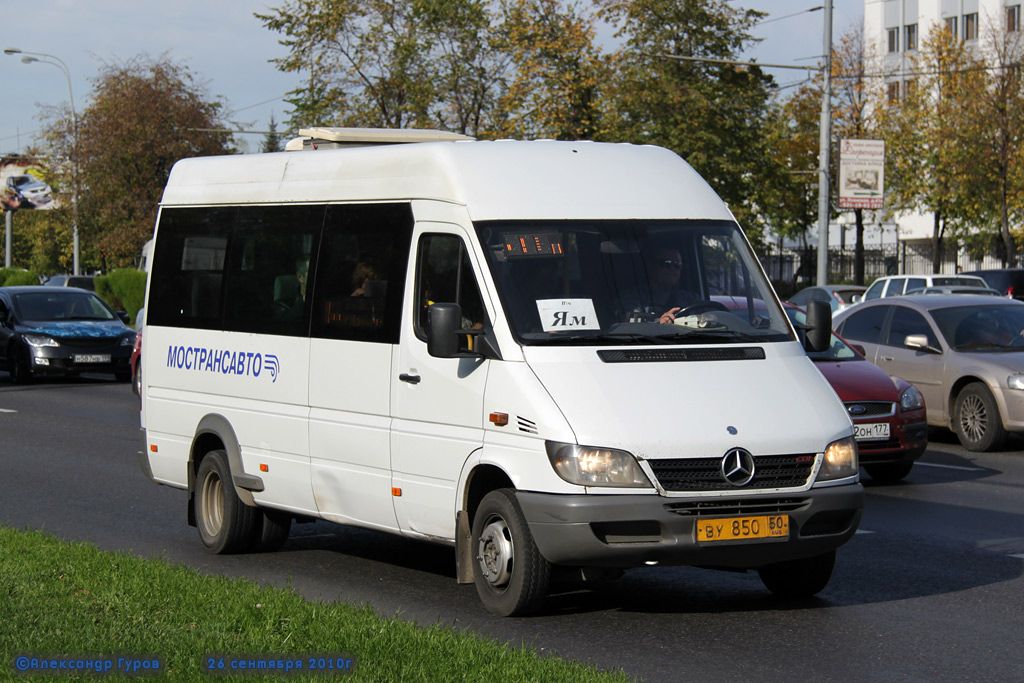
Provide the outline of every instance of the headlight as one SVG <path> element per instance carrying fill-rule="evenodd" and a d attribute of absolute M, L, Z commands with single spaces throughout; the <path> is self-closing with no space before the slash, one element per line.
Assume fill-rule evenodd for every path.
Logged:
<path fill-rule="evenodd" d="M 825 449 L 823 461 L 817 477 L 817 481 L 825 481 L 845 478 L 857 475 L 859 466 L 857 446 L 853 436 L 834 441 Z"/>
<path fill-rule="evenodd" d="M 58 347 L 59 343 L 51 337 L 45 335 L 27 334 L 22 336 L 28 344 L 34 347 Z"/>
<path fill-rule="evenodd" d="M 1011 375 L 1007 378 L 1008 387 L 1011 389 L 1020 390 L 1024 390 L 1024 374 L 1019 373 Z"/>
<path fill-rule="evenodd" d="M 135 340 L 135 336 L 135 335 L 122 337 L 120 345 L 123 346 L 129 346 L 134 347 Z"/>
<path fill-rule="evenodd" d="M 900 411 L 906 411 L 919 410 L 924 408 L 924 400 L 919 390 L 914 386 L 909 386 L 902 394 L 900 398 Z"/>
<path fill-rule="evenodd" d="M 574 445 L 547 441 L 546 445 L 547 453 L 553 467 L 559 476 L 570 483 L 587 486 L 634 487 L 651 487 L 650 482 L 641 469 L 634 456 L 624 451 Z"/>

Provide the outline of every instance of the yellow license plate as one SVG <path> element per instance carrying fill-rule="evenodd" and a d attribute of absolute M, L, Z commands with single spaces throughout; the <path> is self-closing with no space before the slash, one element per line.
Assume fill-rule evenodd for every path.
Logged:
<path fill-rule="evenodd" d="M 709 519 L 698 519 L 697 524 L 697 542 L 710 542 L 734 540 L 788 538 L 789 534 L 789 522 L 788 515 L 767 515 L 729 518 Z"/>

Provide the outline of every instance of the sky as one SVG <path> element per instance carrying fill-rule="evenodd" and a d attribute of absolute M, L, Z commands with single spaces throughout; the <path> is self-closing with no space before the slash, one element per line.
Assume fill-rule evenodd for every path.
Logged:
<path fill-rule="evenodd" d="M 210 97 L 223 99 L 230 119 L 254 131 L 266 131 L 271 116 L 280 123 L 289 116 L 284 96 L 296 87 L 298 76 L 279 72 L 269 60 L 285 56 L 279 33 L 268 31 L 254 15 L 285 4 L 283 0 L 53 0 L 26 4 L 16 0 L 0 0 L 0 48 L 56 57 L 67 65 L 76 112 L 88 107 L 92 82 L 104 65 L 121 65 L 142 54 L 155 59 L 165 56 L 188 68 Z M 0 155 L 22 152 L 40 132 L 39 105 L 65 105 L 69 100 L 69 82 L 60 68 L 41 63 L 21 63 L 21 55 L 0 55 Z M 732 0 L 732 5 L 769 12 L 769 16 L 752 33 L 763 40 L 743 56 L 763 63 L 811 65 L 823 54 L 824 11 L 806 12 L 826 0 Z M 833 0 L 833 41 L 862 21 L 865 0 Z M 769 69 L 781 85 L 802 81 L 804 71 Z M 256 151 L 263 138 L 258 133 L 236 136 L 246 151 Z"/>

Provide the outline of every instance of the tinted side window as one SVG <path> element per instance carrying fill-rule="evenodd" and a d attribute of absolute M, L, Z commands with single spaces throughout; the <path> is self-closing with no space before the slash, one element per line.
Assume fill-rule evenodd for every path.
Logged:
<path fill-rule="evenodd" d="M 228 242 L 237 212 L 235 208 L 166 208 L 161 211 L 155 248 L 147 317 L 147 323 L 160 326 L 174 326 L 213 329 L 221 325 L 223 275 Z"/>
<path fill-rule="evenodd" d="M 918 312 L 903 306 L 895 306 L 891 321 L 887 345 L 903 347 L 906 336 L 911 335 L 924 335 L 928 338 L 928 342 L 932 347 L 940 348 L 937 340 L 926 320 Z"/>
<path fill-rule="evenodd" d="M 897 296 L 902 294 L 904 290 L 905 280 L 901 278 L 897 278 L 889 281 L 888 286 L 883 296 L 888 297 Z"/>
<path fill-rule="evenodd" d="M 420 239 L 417 257 L 417 301 L 420 309 L 416 312 L 416 331 L 419 338 L 426 341 L 427 309 L 431 303 L 457 303 L 462 307 L 462 329 L 482 329 L 485 325 L 485 314 L 481 296 L 464 243 L 458 236 L 449 234 L 427 234 Z"/>
<path fill-rule="evenodd" d="M 879 343 L 881 334 L 882 324 L 888 311 L 892 308 L 888 306 L 876 306 L 855 312 L 849 318 L 844 321 L 840 334 L 848 340 L 872 343 Z"/>
<path fill-rule="evenodd" d="M 325 210 L 324 205 L 291 205 L 287 206 L 248 206 L 239 208 L 229 247 L 225 271 L 224 304 L 224 330 L 300 336 L 308 334 L 311 293 L 307 286 L 311 273 L 311 259 L 315 254 Z"/>
<path fill-rule="evenodd" d="M 413 222 L 411 207 L 407 204 L 379 204 L 375 205 L 333 205 L 328 207 L 314 288 L 314 314 L 312 332 L 313 337 L 398 343 L 401 311 Z"/>
<path fill-rule="evenodd" d="M 927 284 L 926 279 L 922 278 L 909 278 L 906 282 L 904 292 L 908 293 L 916 289 L 926 288 Z"/>

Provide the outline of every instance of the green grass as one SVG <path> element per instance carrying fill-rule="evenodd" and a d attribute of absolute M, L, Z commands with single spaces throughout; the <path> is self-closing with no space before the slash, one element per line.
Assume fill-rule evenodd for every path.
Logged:
<path fill-rule="evenodd" d="M 102 551 L 91 544 L 64 542 L 37 531 L 19 531 L 0 526 L 0 680 L 97 680 L 96 673 L 64 671 L 47 675 L 16 673 L 15 657 L 92 659 L 109 658 L 115 669 L 102 678 L 119 677 L 117 657 L 161 660 L 161 673 L 141 680 L 302 680 L 419 681 L 628 681 L 626 674 L 601 672 L 578 663 L 541 657 L 529 649 L 505 646 L 474 634 L 437 626 L 422 628 L 396 618 L 381 619 L 369 607 L 307 601 L 293 591 L 259 586 L 251 581 L 202 575 L 192 569 L 160 560 Z M 301 660 L 304 668 L 313 654 L 352 660 L 348 673 L 263 673 L 227 674 L 231 660 Z M 205 669 L 211 656 L 224 657 L 225 671 L 213 674 Z"/>

